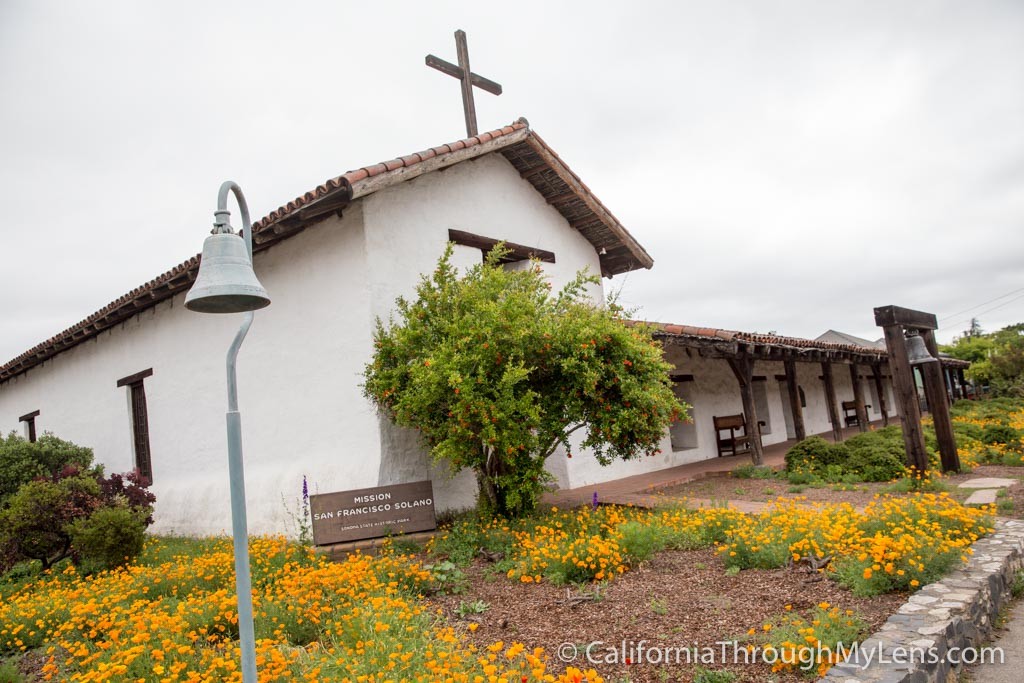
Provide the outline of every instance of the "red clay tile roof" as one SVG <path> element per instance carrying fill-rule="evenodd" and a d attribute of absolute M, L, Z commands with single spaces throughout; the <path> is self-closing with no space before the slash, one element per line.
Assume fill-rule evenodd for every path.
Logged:
<path fill-rule="evenodd" d="M 769 334 L 728 330 L 715 328 L 644 321 L 627 321 L 631 325 L 643 324 L 654 329 L 657 336 L 705 342 L 722 342 L 724 347 L 735 342 L 737 346 L 758 346 L 801 354 L 827 355 L 832 354 L 850 357 L 865 363 L 884 361 L 889 357 L 886 349 L 868 346 L 827 342 Z M 949 358 L 941 358 L 942 364 L 952 367 L 968 367 L 971 363 Z"/>
<path fill-rule="evenodd" d="M 350 171 L 326 182 L 277 209 L 253 224 L 254 251 L 260 251 L 343 209 L 354 200 L 400 182 L 493 152 L 500 152 L 568 222 L 591 242 L 598 251 L 603 274 L 609 276 L 653 265 L 651 257 L 546 143 L 530 129 L 524 118 L 512 124 L 480 135 Z M 0 366 L 0 384 L 11 379 L 65 350 L 93 337 L 141 311 L 188 289 L 198 273 L 199 259 L 197 255 L 117 299 L 78 323 Z"/>

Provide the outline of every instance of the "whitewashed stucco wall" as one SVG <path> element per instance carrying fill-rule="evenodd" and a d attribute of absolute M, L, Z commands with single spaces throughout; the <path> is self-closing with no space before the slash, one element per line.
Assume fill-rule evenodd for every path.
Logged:
<path fill-rule="evenodd" d="M 239 396 L 242 418 L 250 531 L 256 533 L 286 531 L 290 522 L 282 497 L 296 508 L 303 474 L 313 475 L 314 486 L 329 491 L 377 484 L 376 468 L 367 468 L 367 453 L 375 460 L 380 445 L 375 416 L 358 391 L 358 377 L 370 349 L 370 316 L 361 213 L 356 206 L 341 219 L 333 217 L 255 256 L 255 268 L 274 303 L 259 313 L 239 356 Z M 145 380 L 156 503 L 156 530 L 164 532 L 219 533 L 230 529 L 224 417 L 226 402 L 225 354 L 242 317 L 202 315 L 186 311 L 181 294 L 52 359 L 0 387 L 0 426 L 16 429 L 18 416 L 39 408 L 38 428 L 92 448 L 109 471 L 125 471 L 133 468 L 127 389 L 115 387 L 117 379 L 153 367 L 153 375 Z"/>
<path fill-rule="evenodd" d="M 693 375 L 693 381 L 686 383 L 693 397 L 691 413 L 697 432 L 696 447 L 673 451 L 671 439 L 667 432 L 662 442 L 660 454 L 629 461 L 619 461 L 603 468 L 588 454 L 570 459 L 568 466 L 571 487 L 579 487 L 718 457 L 713 418 L 744 412 L 736 378 L 725 360 L 701 357 L 694 351 L 668 344 L 665 348 L 665 356 L 679 374 Z M 753 376 L 765 378 L 756 382 L 764 384 L 768 408 L 768 415 L 758 415 L 758 419 L 770 422 L 771 432 L 763 435 L 763 445 L 773 445 L 793 438 L 792 433 L 787 434 L 788 395 L 785 383 L 776 378 L 784 375 L 784 363 L 759 361 L 754 364 Z M 803 389 L 807 404 L 802 411 L 807 434 L 822 434 L 831 431 L 820 363 L 798 362 L 795 367 L 798 385 Z M 854 399 L 848 365 L 832 364 L 838 402 Z M 863 379 L 863 387 L 866 402 L 873 404 L 868 416 L 872 419 L 880 419 L 881 415 L 871 396 L 868 385 L 869 379 Z M 889 414 L 893 414 L 889 380 L 883 380 Z M 861 373 L 870 375 L 870 369 L 860 366 Z"/>
<path fill-rule="evenodd" d="M 468 471 L 453 478 L 444 466 L 431 466 L 416 434 L 383 421 L 360 391 L 361 373 L 372 352 L 372 320 L 391 314 L 397 295 L 412 296 L 421 273 L 430 273 L 445 247 L 452 228 L 553 251 L 557 262 L 543 267 L 557 288 L 585 267 L 600 273 L 597 251 L 500 156 L 490 155 L 406 182 L 355 202 L 341 218 L 330 218 L 256 256 L 256 270 L 274 303 L 260 312 L 238 359 L 250 531 L 255 533 L 294 531 L 292 511 L 297 510 L 303 474 L 308 477 L 311 492 L 329 492 L 425 478 L 434 480 L 437 509 L 469 507 L 475 502 L 476 485 Z M 225 388 L 224 357 L 240 316 L 205 316 L 185 311 L 182 294 L 0 386 L 0 427 L 19 430 L 18 416 L 39 409 L 37 427 L 92 447 L 109 472 L 133 468 L 127 389 L 114 386 L 119 378 L 153 367 L 153 375 L 145 380 L 157 510 L 156 531 L 217 534 L 230 528 L 224 433 Z M 458 247 L 454 261 L 463 268 L 480 259 L 480 252 Z M 555 464 L 552 471 L 563 486 L 570 480 L 565 468 Z M 604 300 L 599 283 L 589 289 L 596 303 Z"/>
<path fill-rule="evenodd" d="M 356 201 L 340 218 L 330 218 L 256 256 L 256 271 L 273 298 L 273 305 L 259 312 L 239 358 L 239 391 L 242 416 L 250 529 L 253 533 L 294 531 L 294 517 L 285 508 L 297 509 L 304 474 L 312 492 L 329 492 L 430 478 L 438 510 L 473 506 L 477 486 L 467 471 L 452 477 L 445 467 L 432 466 L 417 434 L 384 421 L 360 392 L 361 373 L 372 352 L 372 322 L 377 316 L 387 320 L 397 296 L 412 296 L 421 274 L 431 272 L 446 245 L 450 228 L 553 251 L 557 262 L 542 267 L 557 289 L 584 267 L 599 274 L 598 253 L 499 155 L 494 154 L 414 179 Z M 0 386 L 0 429 L 19 429 L 18 416 L 38 409 L 37 428 L 92 447 L 109 472 L 133 468 L 127 389 L 114 386 L 119 378 L 153 367 L 153 375 L 146 380 L 158 532 L 221 533 L 230 527 L 224 422 L 225 398 L 224 356 L 241 316 L 208 316 L 185 311 L 182 294 Z M 560 487 L 579 487 L 717 456 L 712 416 L 743 412 L 736 381 L 726 362 L 670 346 L 665 355 L 680 373 L 691 374 L 697 447 L 674 452 L 667 433 L 660 454 L 604 467 L 577 446 L 571 459 L 560 449 L 547 464 Z M 753 373 L 764 377 L 771 431 L 763 441 L 771 445 L 786 439 L 780 362 L 758 362 Z M 808 434 L 829 430 L 818 363 L 798 363 L 797 374 L 808 400 L 804 415 Z M 853 398 L 847 367 L 835 365 L 838 400 Z M 462 268 L 479 261 L 480 251 L 459 246 L 453 260 Z M 604 302 L 601 283 L 589 289 L 595 303 Z"/>
<path fill-rule="evenodd" d="M 566 222 L 501 155 L 489 155 L 448 168 L 444 172 L 428 174 L 377 193 L 364 199 L 367 264 L 374 275 L 369 295 L 372 314 L 386 320 L 398 296 L 412 297 L 421 274 L 432 272 L 447 243 L 449 228 L 555 252 L 555 264 L 543 263 L 544 272 L 557 290 L 587 266 L 592 274 L 600 275 L 599 257 L 592 244 Z M 475 503 L 476 483 L 468 471 L 452 477 L 445 466 L 428 468 L 428 456 L 415 434 L 382 421 L 379 425 L 382 445 L 380 483 L 429 477 L 433 480 L 436 504 L 439 509 L 471 507 Z M 565 454 L 554 454 L 550 460 L 552 473 L 563 487 L 572 480 L 559 458 Z M 481 251 L 458 247 L 454 259 L 462 267 L 481 260 Z M 600 282 L 589 289 L 593 301 L 603 302 L 603 288 Z"/>

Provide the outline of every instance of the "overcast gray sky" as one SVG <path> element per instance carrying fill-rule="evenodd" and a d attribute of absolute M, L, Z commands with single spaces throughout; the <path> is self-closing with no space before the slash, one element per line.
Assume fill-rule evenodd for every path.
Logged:
<path fill-rule="evenodd" d="M 1024 319 L 1024 2 L 931 2 L 502 2 L 63 2 L 0 0 L 0 204 L 3 208 L 0 280 L 0 364 L 199 251 L 210 224 L 219 183 L 231 177 L 245 189 L 255 218 L 345 170 L 464 137 L 458 82 L 424 66 L 427 52 L 455 62 L 453 30 L 467 30 L 473 70 L 503 84 L 504 95 L 476 94 L 481 129 L 497 128 L 523 115 L 653 255 L 655 267 L 611 281 L 646 319 L 813 337 L 829 327 L 876 339 L 872 307 L 893 303 L 940 314 L 945 341 L 977 313 L 987 330 Z"/>

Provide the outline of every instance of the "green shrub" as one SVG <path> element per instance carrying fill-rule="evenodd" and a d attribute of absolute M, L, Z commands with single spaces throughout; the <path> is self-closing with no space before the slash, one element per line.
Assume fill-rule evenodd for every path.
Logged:
<path fill-rule="evenodd" d="M 983 428 L 979 425 L 972 423 L 957 421 L 952 422 L 954 434 L 959 444 L 964 439 L 968 440 L 981 441 L 983 433 Z"/>
<path fill-rule="evenodd" d="M 92 465 L 92 451 L 45 433 L 36 443 L 29 443 L 13 434 L 0 440 L 0 532 L 0 574 L 25 561 L 38 560 L 44 570 L 69 557 L 74 561 L 85 560 L 88 568 L 105 568 L 123 563 L 125 555 L 134 557 L 140 550 L 145 528 L 152 523 L 152 505 L 155 499 L 136 472 L 105 477 L 101 467 Z M 93 521 L 92 515 L 103 510 Z"/>
<path fill-rule="evenodd" d="M 1001 464 L 1005 466 L 1016 467 L 1024 466 L 1024 457 L 1018 452 L 1009 452 L 1002 455 Z"/>
<path fill-rule="evenodd" d="M 646 560 L 656 552 L 666 548 L 666 535 L 658 525 L 633 521 L 629 521 L 622 524 L 617 528 L 620 535 L 619 545 L 632 565 Z"/>
<path fill-rule="evenodd" d="M 904 448 L 901 434 L 898 427 L 893 426 L 880 430 L 859 434 L 840 444 L 832 444 L 819 437 L 810 437 L 792 447 L 786 455 L 787 479 L 791 485 L 852 484 L 862 481 L 888 481 L 904 475 Z"/>
<path fill-rule="evenodd" d="M 729 670 L 713 670 L 701 667 L 697 667 L 693 678 L 694 683 L 734 683 L 737 679 L 737 675 Z"/>
<path fill-rule="evenodd" d="M 862 480 L 876 482 L 889 481 L 904 475 L 905 469 L 901 453 L 895 453 L 889 448 L 884 445 L 875 445 L 851 449 L 850 459 L 846 468 L 856 473 Z"/>
<path fill-rule="evenodd" d="M 807 471 L 802 471 L 798 470 L 786 473 L 786 478 L 789 483 L 795 486 L 819 486 L 825 483 L 814 473 Z"/>
<path fill-rule="evenodd" d="M 76 518 L 90 514 L 100 506 L 99 487 L 95 480 L 85 475 L 78 475 L 55 482 L 44 480 L 32 481 L 22 486 L 8 501 L 8 506 L 0 511 L 0 545 L 5 549 L 0 555 L 8 565 L 26 559 L 38 559 L 45 569 L 71 555 L 71 538 L 66 527 Z M 0 566 L 0 571 L 6 571 L 11 566 Z"/>
<path fill-rule="evenodd" d="M 0 683 L 24 683 L 26 680 L 25 676 L 21 673 L 13 661 L 4 661 L 0 663 Z"/>
<path fill-rule="evenodd" d="M 101 507 L 87 517 L 77 519 L 70 524 L 68 530 L 74 548 L 87 568 L 94 570 L 111 569 L 125 564 L 139 555 L 143 547 L 145 536 L 147 510 L 129 507 L 126 503 L 120 505 Z"/>
<path fill-rule="evenodd" d="M 92 450 L 60 439 L 50 434 L 43 434 L 32 444 L 12 431 L 7 437 L 0 436 L 0 508 L 24 485 L 40 477 L 55 477 L 67 468 L 74 468 L 79 471 L 85 471 L 91 466 L 93 459 Z"/>
<path fill-rule="evenodd" d="M 843 444 L 832 444 L 817 436 L 812 436 L 799 442 L 789 449 L 785 455 L 786 471 L 791 472 L 800 470 L 813 471 L 825 468 L 829 465 L 841 465 L 848 457 L 847 447 Z"/>
<path fill-rule="evenodd" d="M 986 445 L 999 444 L 1003 444 L 1011 446 L 1016 446 L 1020 445 L 1020 433 L 1015 429 L 1007 425 L 993 424 L 989 424 L 984 427 L 980 440 Z"/>
<path fill-rule="evenodd" d="M 475 509 L 461 514 L 451 520 L 441 534 L 434 537 L 428 544 L 429 553 L 434 557 L 447 559 L 459 566 L 466 566 L 475 558 L 481 549 L 492 555 L 510 555 L 513 543 L 513 538 L 510 532 L 499 524 L 487 521 Z"/>
<path fill-rule="evenodd" d="M 732 477 L 742 479 L 769 479 L 775 477 L 775 471 L 769 467 L 765 466 L 756 466 L 751 463 L 747 463 L 737 467 L 730 472 Z"/>

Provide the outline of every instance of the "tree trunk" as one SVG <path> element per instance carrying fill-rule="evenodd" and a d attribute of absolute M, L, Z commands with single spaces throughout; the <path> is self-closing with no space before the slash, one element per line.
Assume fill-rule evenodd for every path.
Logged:
<path fill-rule="evenodd" d="M 486 444 L 481 444 L 481 450 L 483 457 L 483 467 L 475 468 L 480 500 L 486 502 L 491 512 L 497 514 L 501 512 L 501 502 L 492 476 L 495 468 L 495 456 L 493 448 Z"/>

